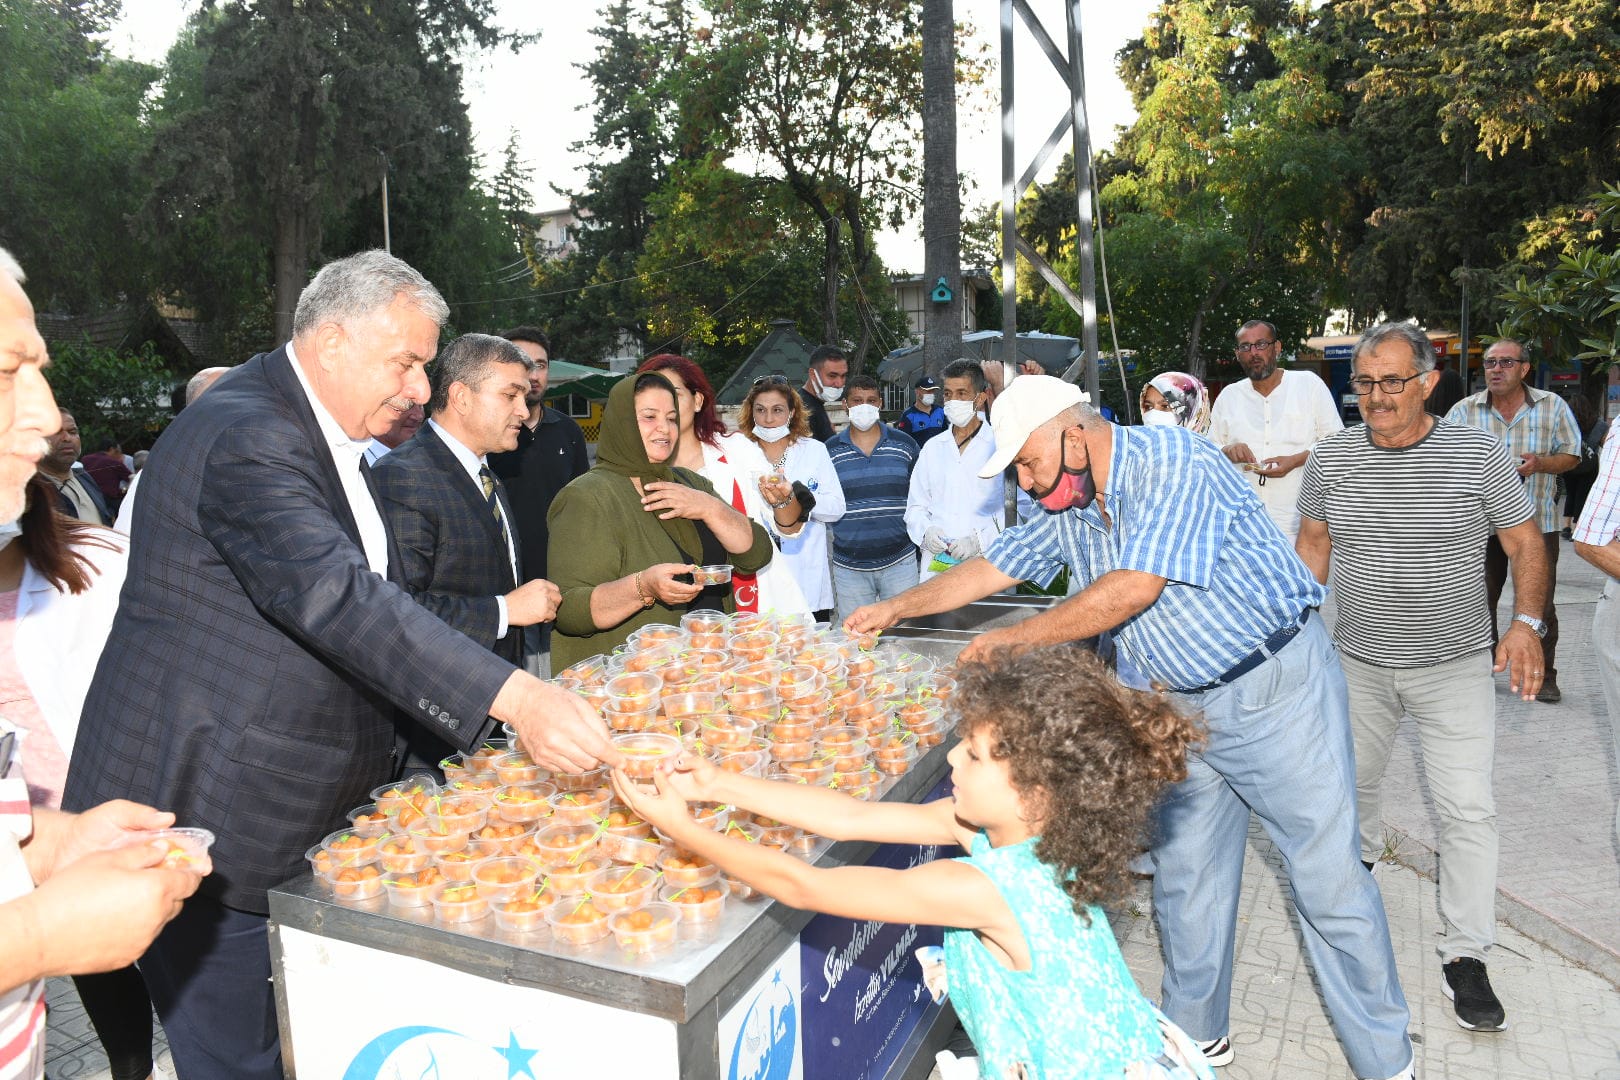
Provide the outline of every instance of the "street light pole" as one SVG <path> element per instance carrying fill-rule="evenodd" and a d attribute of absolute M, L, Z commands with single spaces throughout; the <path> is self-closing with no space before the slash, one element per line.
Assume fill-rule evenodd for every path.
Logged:
<path fill-rule="evenodd" d="M 381 183 L 382 219 L 385 251 L 391 255 L 391 240 L 389 214 L 388 161 L 386 154 L 379 149 L 379 156 L 382 164 Z"/>

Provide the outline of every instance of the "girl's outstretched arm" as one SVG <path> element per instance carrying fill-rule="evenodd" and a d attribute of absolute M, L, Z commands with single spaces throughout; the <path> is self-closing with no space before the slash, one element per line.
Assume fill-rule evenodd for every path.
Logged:
<path fill-rule="evenodd" d="M 973 831 L 956 819 L 951 799 L 941 799 L 927 804 L 867 802 L 821 786 L 763 779 L 722 770 L 700 755 L 684 751 L 663 774 L 670 791 L 684 800 L 726 803 L 832 839 L 915 844 L 954 844 L 967 848 Z"/>
<path fill-rule="evenodd" d="M 982 872 L 950 859 L 941 859 L 906 870 L 869 867 L 817 868 L 786 854 L 743 839 L 723 835 L 698 824 L 688 814 L 684 800 L 662 773 L 655 775 L 656 792 L 637 785 L 621 770 L 614 770 L 614 786 L 623 801 L 677 843 L 776 900 L 793 907 L 853 919 L 977 929 L 1003 947 L 1022 951 L 1016 920 L 998 890 Z"/>

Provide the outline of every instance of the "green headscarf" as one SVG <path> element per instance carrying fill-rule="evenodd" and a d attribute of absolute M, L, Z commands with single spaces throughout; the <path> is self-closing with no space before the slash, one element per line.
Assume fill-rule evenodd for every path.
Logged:
<path fill-rule="evenodd" d="M 668 463 L 654 463 L 649 460 L 641 437 L 635 406 L 636 387 L 640 385 L 645 390 L 660 387 L 668 392 L 678 415 L 678 401 L 672 383 L 657 373 L 631 374 L 619 380 L 610 391 L 600 425 L 596 467 L 629 478 L 638 478 L 644 484 L 654 481 L 685 483 Z M 703 546 L 697 525 L 693 520 L 677 517 L 658 521 L 664 532 L 689 559 L 701 561 Z M 680 436 L 678 422 L 673 442 L 678 446 Z"/>

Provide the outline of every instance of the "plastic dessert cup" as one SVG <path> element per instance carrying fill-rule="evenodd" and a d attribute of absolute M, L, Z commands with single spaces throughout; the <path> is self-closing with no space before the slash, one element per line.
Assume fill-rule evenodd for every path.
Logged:
<path fill-rule="evenodd" d="M 710 922 L 720 918 L 729 889 L 723 880 L 716 880 L 706 886 L 682 887 L 666 885 L 659 890 L 659 900 L 677 906 L 681 912 L 682 921 L 694 923 Z"/>
<path fill-rule="evenodd" d="M 490 901 L 475 884 L 464 884 L 448 882 L 437 887 L 432 896 L 436 918 L 441 922 L 451 924 L 473 922 L 483 918 L 489 913 Z"/>
<path fill-rule="evenodd" d="M 651 835 L 652 829 L 650 825 L 627 809 L 619 808 L 610 811 L 604 821 L 606 832 L 615 837 L 629 839 L 644 839 Z"/>
<path fill-rule="evenodd" d="M 464 884 L 473 882 L 473 874 L 478 865 L 493 856 L 480 850 L 474 850 L 470 846 L 459 851 L 433 856 L 433 864 L 438 870 L 445 881 Z"/>
<path fill-rule="evenodd" d="M 529 755 L 521 751 L 514 751 L 494 760 L 494 771 L 501 784 L 512 786 L 528 784 L 548 779 L 550 772 L 532 761 Z"/>
<path fill-rule="evenodd" d="M 747 748 L 757 728 L 753 721 L 722 715 L 714 715 L 704 718 L 699 729 L 699 738 L 704 745 L 715 751 L 727 751 Z"/>
<path fill-rule="evenodd" d="M 427 822 L 437 831 L 475 831 L 487 822 L 493 802 L 492 797 L 480 794 L 439 795 L 430 800 L 427 809 Z"/>
<path fill-rule="evenodd" d="M 410 835 L 416 840 L 420 849 L 434 855 L 449 853 L 464 849 L 470 840 L 470 831 L 461 829 L 447 829 L 431 824 L 412 831 Z"/>
<path fill-rule="evenodd" d="M 559 791 L 547 800 L 552 811 L 551 820 L 559 825 L 584 825 L 594 823 L 605 817 L 612 795 L 610 789 L 603 787 L 582 791 Z"/>
<path fill-rule="evenodd" d="M 593 826 L 574 826 L 557 824 L 540 830 L 533 843 L 539 858 L 548 867 L 565 867 L 583 862 L 598 839 L 598 830 Z"/>
<path fill-rule="evenodd" d="M 715 764 L 721 769 L 734 773 L 757 776 L 763 776 L 769 757 L 768 753 L 759 749 L 745 749 L 719 753 L 715 758 Z"/>
<path fill-rule="evenodd" d="M 682 644 L 686 641 L 687 633 L 684 626 L 678 624 L 650 623 L 634 631 L 628 638 L 629 643 L 640 649 L 650 649 L 673 643 Z"/>
<path fill-rule="evenodd" d="M 731 808 L 727 805 L 714 803 L 695 803 L 690 806 L 691 816 L 696 823 L 712 831 L 723 831 L 730 819 Z"/>
<path fill-rule="evenodd" d="M 497 925 L 505 931 L 517 933 L 529 933 L 546 928 L 546 912 L 559 898 L 552 893 L 544 890 L 532 890 L 519 897 L 504 901 L 493 902 L 491 906 Z"/>
<path fill-rule="evenodd" d="M 546 918 L 558 943 L 573 945 L 588 945 L 600 940 L 610 933 L 608 913 L 597 908 L 586 898 L 567 898 L 558 901 L 548 910 Z"/>
<path fill-rule="evenodd" d="M 835 772 L 832 760 L 811 759 L 803 761 L 782 761 L 778 763 L 778 771 L 783 778 L 796 782 L 819 786 L 825 786 L 831 782 Z"/>
<path fill-rule="evenodd" d="M 913 732 L 897 732 L 876 736 L 870 744 L 874 761 L 878 770 L 891 775 L 900 775 L 907 771 L 917 756 L 918 738 Z"/>
<path fill-rule="evenodd" d="M 479 892 L 491 901 L 501 901 L 508 900 L 533 891 L 542 871 L 540 864 L 534 860 L 521 857 L 496 857 L 485 860 L 476 865 L 473 871 L 473 883 L 477 885 Z"/>
<path fill-rule="evenodd" d="M 504 787 L 497 790 L 493 798 L 492 817 L 509 824 L 531 825 L 552 815 L 550 800 L 556 795 L 547 795 L 543 791 L 528 787 Z"/>
<path fill-rule="evenodd" d="M 510 855 L 528 839 L 535 835 L 535 828 L 516 823 L 491 822 L 470 836 L 468 846 L 477 854 L 484 856 Z"/>
<path fill-rule="evenodd" d="M 714 715 L 722 712 L 725 707 L 721 693 L 705 692 L 683 692 L 664 696 L 661 703 L 664 715 L 673 721 L 692 716 Z"/>
<path fill-rule="evenodd" d="M 467 755 L 458 752 L 443 759 L 439 763 L 439 767 L 445 778 L 446 785 L 452 784 L 456 781 L 480 774 L 467 764 Z"/>
<path fill-rule="evenodd" d="M 467 766 L 475 772 L 492 772 L 495 760 L 513 751 L 509 741 L 502 739 L 493 739 L 487 741 L 465 758 Z"/>
<path fill-rule="evenodd" d="M 486 795 L 491 796 L 502 786 L 493 773 L 470 774 L 446 785 L 446 792 L 458 795 Z"/>
<path fill-rule="evenodd" d="M 917 737 L 919 747 L 925 748 L 942 744 L 948 732 L 948 721 L 942 716 L 936 719 L 925 722 L 919 722 L 908 725 L 910 729 Z"/>
<path fill-rule="evenodd" d="M 331 833 L 324 838 L 321 846 L 332 855 L 337 863 L 359 865 L 377 861 L 379 847 L 384 838 L 376 834 L 365 835 L 352 829 L 345 829 Z"/>
<path fill-rule="evenodd" d="M 657 861 L 667 883 L 677 887 L 705 886 L 719 877 L 719 870 L 714 864 L 689 853 L 681 854 L 667 852 Z"/>
<path fill-rule="evenodd" d="M 132 838 L 129 843 L 141 843 L 162 842 L 165 846 L 163 866 L 169 869 L 189 869 L 201 872 L 209 849 L 215 841 L 215 835 L 208 829 L 181 827 L 142 832 Z"/>
<path fill-rule="evenodd" d="M 700 565 L 693 573 L 694 583 L 700 586 L 711 586 L 729 583 L 732 578 L 732 567 L 727 564 L 714 564 L 710 565 Z"/>
<path fill-rule="evenodd" d="M 654 865 L 663 852 L 662 846 L 650 840 L 614 837 L 610 834 L 602 837 L 600 845 L 601 850 L 616 862 L 629 865 Z"/>
<path fill-rule="evenodd" d="M 587 893 L 589 880 L 599 872 L 612 866 L 610 859 L 599 851 L 575 863 L 548 868 L 545 882 L 546 886 L 561 895 L 577 895 Z"/>
<path fill-rule="evenodd" d="M 362 836 L 380 837 L 388 833 L 388 815 L 377 808 L 376 803 L 369 803 L 352 809 L 346 816 L 350 822 L 352 831 Z"/>
<path fill-rule="evenodd" d="M 650 900 L 659 880 L 658 872 L 648 866 L 618 866 L 598 871 L 589 878 L 587 888 L 596 906 L 606 911 L 623 911 L 640 907 Z"/>
<path fill-rule="evenodd" d="M 603 716 L 611 730 L 620 733 L 633 733 L 646 731 L 658 725 L 661 715 L 658 704 L 650 704 L 630 710 L 621 709 L 618 703 L 610 701 L 602 709 Z"/>
<path fill-rule="evenodd" d="M 576 791 L 593 789 L 604 785 L 607 781 L 608 771 L 605 766 L 579 773 L 556 772 L 549 781 L 557 791 Z"/>
<path fill-rule="evenodd" d="M 755 817 L 755 825 L 758 830 L 759 843 L 763 845 L 783 849 L 789 846 L 798 837 L 800 829 L 772 819 Z"/>
<path fill-rule="evenodd" d="M 672 946 L 677 938 L 678 925 L 682 920 L 680 911 L 672 905 L 654 902 L 631 911 L 618 911 L 610 916 L 609 924 L 617 945 L 628 954 L 641 955 Z"/>
<path fill-rule="evenodd" d="M 682 745 L 679 739 L 666 735 L 650 733 L 617 735 L 611 741 L 623 756 L 625 772 L 633 779 L 651 782 L 660 763 L 671 760 L 681 752 Z"/>
<path fill-rule="evenodd" d="M 391 906 L 415 908 L 430 906 L 435 889 L 447 880 L 438 869 L 430 866 L 415 874 L 392 875 L 383 879 L 383 886 Z"/>
<path fill-rule="evenodd" d="M 381 841 L 376 851 L 382 868 L 387 874 L 414 874 L 432 864 L 434 856 L 421 846 L 418 838 L 407 834 L 395 834 Z"/>
<path fill-rule="evenodd" d="M 801 739 L 790 740 L 779 740 L 772 744 L 771 753 L 774 760 L 781 761 L 809 761 L 814 757 L 815 745 L 810 738 L 806 737 Z"/>
<path fill-rule="evenodd" d="M 766 630 L 752 630 L 747 632 L 735 633 L 728 642 L 729 649 L 738 659 L 751 662 L 769 660 L 775 655 L 779 644 L 779 638 L 776 633 Z"/>
<path fill-rule="evenodd" d="M 599 654 L 580 661 L 556 675 L 554 681 L 564 679 L 576 680 L 581 686 L 600 685 L 606 679 L 607 657 Z"/>
<path fill-rule="evenodd" d="M 722 612 L 710 609 L 698 609 L 687 613 L 680 619 L 680 626 L 690 634 L 697 633 L 721 633 L 727 629 L 726 616 Z"/>
<path fill-rule="evenodd" d="M 371 792 L 370 797 L 382 812 L 389 815 L 395 815 L 412 800 L 413 796 L 424 795 L 430 796 L 438 792 L 440 786 L 432 778 L 425 775 L 420 775 L 407 778 L 399 783 L 382 785 Z"/>
<path fill-rule="evenodd" d="M 339 868 L 324 875 L 325 883 L 337 899 L 359 901 L 369 900 L 383 894 L 383 874 L 374 863 L 360 866 Z"/>

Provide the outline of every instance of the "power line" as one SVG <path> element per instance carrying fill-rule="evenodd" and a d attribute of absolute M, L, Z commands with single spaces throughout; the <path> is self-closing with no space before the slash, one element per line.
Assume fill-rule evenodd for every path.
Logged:
<path fill-rule="evenodd" d="M 697 259 L 660 270 L 643 274 L 640 273 L 609 281 L 589 283 L 581 287 L 543 292 L 532 292 L 517 296 L 463 301 L 452 303 L 447 306 L 456 307 L 519 301 L 574 294 L 597 288 L 620 284 L 646 277 L 656 277 L 710 261 L 716 256 L 704 256 Z"/>

